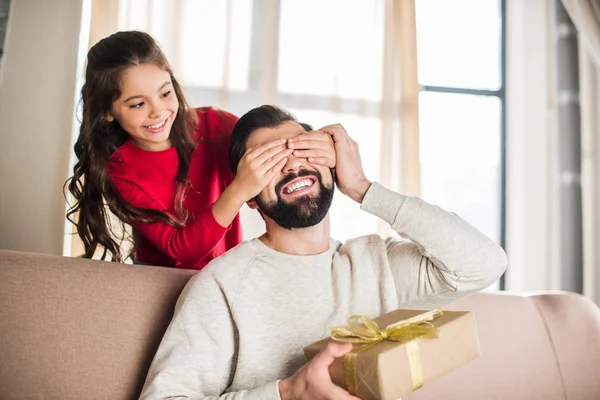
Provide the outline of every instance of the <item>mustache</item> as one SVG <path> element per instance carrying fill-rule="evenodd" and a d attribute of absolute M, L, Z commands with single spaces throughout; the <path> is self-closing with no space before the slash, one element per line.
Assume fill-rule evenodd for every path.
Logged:
<path fill-rule="evenodd" d="M 275 186 L 275 190 L 278 195 L 284 186 L 293 180 L 300 177 L 313 176 L 317 178 L 320 182 L 321 176 L 318 171 L 312 171 L 303 169 L 296 173 L 290 173 L 283 177 L 281 181 Z"/>

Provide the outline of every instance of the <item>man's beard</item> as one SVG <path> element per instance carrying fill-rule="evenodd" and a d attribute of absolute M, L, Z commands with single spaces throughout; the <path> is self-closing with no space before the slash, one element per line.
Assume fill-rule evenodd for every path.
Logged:
<path fill-rule="evenodd" d="M 304 228 L 316 225 L 324 219 L 328 212 L 332 202 L 334 190 L 333 183 L 330 188 L 323 185 L 321 174 L 317 171 L 300 170 L 299 174 L 288 174 L 276 185 L 275 189 L 277 196 L 277 201 L 266 203 L 261 200 L 259 196 L 254 197 L 258 208 L 267 216 L 277 223 L 281 227 L 289 230 L 293 228 Z M 308 194 L 297 198 L 291 203 L 284 201 L 281 197 L 281 188 L 288 183 L 297 178 L 307 176 L 315 176 L 319 184 L 319 193 L 315 196 Z"/>

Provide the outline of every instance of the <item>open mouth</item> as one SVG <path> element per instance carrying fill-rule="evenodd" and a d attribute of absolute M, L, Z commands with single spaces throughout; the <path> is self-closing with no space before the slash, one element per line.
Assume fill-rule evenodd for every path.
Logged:
<path fill-rule="evenodd" d="M 166 125 L 169 119 L 168 116 L 167 118 L 157 124 L 152 125 L 144 126 L 144 128 L 153 132 L 160 132 Z"/>
<path fill-rule="evenodd" d="M 317 179 L 313 177 L 301 177 L 296 179 L 295 179 L 289 183 L 284 186 L 281 191 L 283 195 L 300 194 L 304 193 L 310 190 L 314 185 Z"/>

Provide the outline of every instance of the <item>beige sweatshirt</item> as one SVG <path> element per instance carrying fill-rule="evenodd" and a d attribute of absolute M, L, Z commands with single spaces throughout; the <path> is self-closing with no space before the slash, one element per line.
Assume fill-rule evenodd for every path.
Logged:
<path fill-rule="evenodd" d="M 244 242 L 212 262 L 189 281 L 178 302 L 174 316 L 152 363 L 141 399 L 216 399 L 279 400 L 278 380 L 291 376 L 304 362 L 302 347 L 327 336 L 327 326 L 344 325 L 351 314 L 363 314 L 374 317 L 398 308 L 433 309 L 485 288 L 495 282 L 506 269 L 505 252 L 491 240 L 454 214 L 416 198 L 400 195 L 374 182 L 365 196 L 361 208 L 387 221 L 404 240 L 370 235 L 349 240 L 343 244 L 332 240 L 328 252 L 312 256 L 295 256 L 277 252 L 256 239 Z"/>

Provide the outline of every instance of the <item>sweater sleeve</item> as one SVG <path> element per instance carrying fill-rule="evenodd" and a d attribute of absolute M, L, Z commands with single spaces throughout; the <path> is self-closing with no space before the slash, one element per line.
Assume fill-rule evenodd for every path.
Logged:
<path fill-rule="evenodd" d="M 175 227 L 164 222 L 146 223 L 133 223 L 134 228 L 155 247 L 168 256 L 185 264 L 195 264 L 209 254 L 225 234 L 230 227 L 224 227 L 219 224 L 214 217 L 211 204 L 199 213 L 182 228 Z M 113 181 L 117 189 L 128 202 L 138 207 L 160 210 L 164 210 L 164 207 L 149 196 L 135 183 L 123 178 L 114 177 Z"/>
<path fill-rule="evenodd" d="M 373 183 L 365 195 L 361 208 L 385 220 L 405 241 L 389 237 L 385 242 L 389 266 L 393 275 L 398 295 L 399 307 L 405 308 L 428 309 L 440 307 L 469 294 L 483 289 L 494 283 L 505 272 L 507 261 L 503 249 L 486 236 L 455 214 L 428 203 L 417 197 L 403 196 L 388 189 L 377 183 Z"/>
<path fill-rule="evenodd" d="M 210 272 L 205 270 L 193 277 L 180 296 L 172 321 L 164 336 L 150 368 L 140 400 L 177 399 L 200 400 L 280 400 L 278 381 L 273 381 L 248 390 L 225 393 L 232 381 L 235 373 L 237 354 L 237 335 L 231 309 L 223 290 Z"/>

